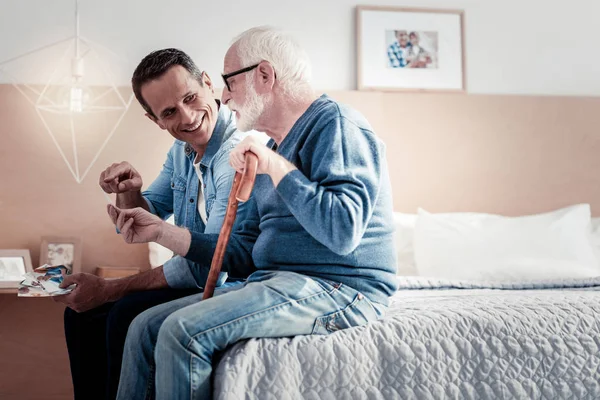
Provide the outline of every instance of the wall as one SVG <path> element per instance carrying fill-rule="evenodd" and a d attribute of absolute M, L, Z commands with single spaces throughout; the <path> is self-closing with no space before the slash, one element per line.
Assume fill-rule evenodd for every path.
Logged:
<path fill-rule="evenodd" d="M 520 215 L 546 211 L 576 203 L 591 203 L 593 215 L 600 215 L 600 114 L 600 98 L 510 96 L 430 94 L 395 94 L 348 92 L 333 93 L 356 107 L 366 114 L 378 134 L 387 144 L 389 166 L 394 196 L 394 206 L 397 211 L 414 212 L 419 206 L 434 212 L 471 211 L 490 212 L 508 215 Z"/>
<path fill-rule="evenodd" d="M 151 50 L 169 46 L 179 47 L 188 52 L 221 85 L 218 74 L 222 71 L 222 58 L 232 38 L 243 30 L 256 25 L 270 24 L 284 27 L 295 35 L 308 52 L 314 64 L 314 86 L 325 90 L 346 90 L 355 88 L 355 25 L 354 8 L 357 4 L 454 9 L 465 9 L 467 82 L 469 93 L 490 94 L 527 94 L 600 96 L 600 80 L 597 68 L 600 62 L 600 55 L 596 50 L 596 38 L 600 36 L 600 25 L 597 21 L 600 10 L 600 2 L 593 0 L 572 0 L 568 2 L 553 0 L 418 0 L 397 1 L 381 0 L 291 1 L 271 0 L 212 2 L 189 0 L 174 0 L 167 3 L 160 0 L 80 0 L 81 34 L 113 51 L 123 59 L 112 64 L 117 83 L 126 85 L 137 62 Z M 72 35 L 74 0 L 0 0 L 0 36 L 12 38 L 0 42 L 0 61 Z M 33 62 L 20 64 L 15 74 L 28 81 L 44 75 L 41 70 L 63 55 L 63 49 L 49 49 Z M 0 82 L 10 81 L 8 75 L 0 73 Z M 85 68 L 91 74 L 94 63 L 88 63 Z M 102 84 L 110 83 L 102 77 Z"/>
<path fill-rule="evenodd" d="M 133 105 L 115 134 L 81 184 L 76 183 L 33 107 L 11 85 L 0 85 L 0 132 L 2 139 L 0 147 L 0 219 L 4 228 L 0 233 L 0 248 L 30 248 L 33 264 L 38 265 L 41 236 L 75 236 L 81 238 L 83 245 L 82 271 L 93 273 L 97 265 L 149 268 L 147 245 L 127 245 L 115 231 L 105 209 L 106 201 L 97 182 L 102 170 L 114 162 L 128 160 L 139 170 L 145 180 L 143 184 L 149 184 L 158 173 L 172 140 L 168 133 L 164 133 L 145 117 L 137 104 Z M 92 161 L 93 155 L 108 133 L 108 129 L 97 131 L 83 129 L 77 133 L 79 163 L 82 170 Z M 58 134 L 57 139 L 67 158 L 74 164 L 71 149 L 70 134 Z M 90 125 L 102 122 L 92 118 Z"/>

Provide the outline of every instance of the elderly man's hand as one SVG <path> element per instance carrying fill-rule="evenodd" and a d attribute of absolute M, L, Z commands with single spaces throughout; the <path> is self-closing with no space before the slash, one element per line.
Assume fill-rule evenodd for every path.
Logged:
<path fill-rule="evenodd" d="M 257 156 L 258 160 L 257 174 L 268 174 L 272 158 L 278 155 L 267 147 L 257 138 L 251 135 L 240 142 L 230 153 L 230 163 L 235 170 L 241 173 L 244 171 L 245 163 L 245 153 L 250 151 Z"/>
<path fill-rule="evenodd" d="M 165 223 L 163 220 L 140 207 L 131 209 L 121 209 L 109 204 L 107 208 L 108 213 L 112 221 L 120 232 L 127 243 L 145 243 L 158 241 Z"/>
<path fill-rule="evenodd" d="M 257 138 L 253 136 L 248 136 L 235 147 L 230 153 L 230 163 L 235 170 L 242 173 L 245 167 L 245 153 L 250 151 L 256 155 L 258 159 L 258 163 L 257 174 L 268 174 L 272 179 L 274 186 L 277 186 L 283 177 L 288 173 L 297 168 L 284 158 L 267 147 Z"/>
<path fill-rule="evenodd" d="M 62 303 L 77 312 L 84 312 L 102 305 L 107 302 L 115 300 L 114 295 L 111 291 L 107 281 L 97 276 L 86 273 L 79 273 L 65 276 L 63 281 L 59 287 L 64 288 L 76 283 L 76 286 L 72 292 L 65 295 L 54 296 L 53 300 Z"/>

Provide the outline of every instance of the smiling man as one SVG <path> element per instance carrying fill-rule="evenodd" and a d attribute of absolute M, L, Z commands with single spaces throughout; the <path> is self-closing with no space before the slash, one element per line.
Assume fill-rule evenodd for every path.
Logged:
<path fill-rule="evenodd" d="M 205 72 L 200 71 L 188 55 L 178 49 L 163 49 L 150 54 L 143 59 L 133 74 L 132 83 L 134 93 L 150 119 L 177 139 L 168 153 L 162 170 L 146 191 L 142 192 L 142 177 L 130 163 L 123 162 L 109 166 L 100 175 L 99 184 L 106 193 L 116 193 L 116 204 L 125 209 L 141 207 L 164 220 L 173 214 L 177 225 L 194 231 L 214 234 L 219 233 L 225 215 L 229 193 L 235 172 L 229 164 L 229 153 L 246 135 L 237 130 L 232 113 L 215 98 L 211 80 Z M 124 279 L 108 281 L 90 274 L 78 274 L 66 277 L 65 285 L 76 283 L 77 287 L 71 294 L 54 298 L 68 306 L 65 312 L 65 330 L 76 399 L 111 399 L 115 397 L 118 386 L 124 342 L 130 323 L 141 312 L 157 305 L 200 292 L 205 283 L 209 269 L 177 255 L 158 268 Z M 234 285 L 241 279 L 230 279 L 224 284 L 227 275 L 223 273 L 218 282 L 224 286 Z M 238 220 L 243 220 L 244 204 L 238 210 Z"/>

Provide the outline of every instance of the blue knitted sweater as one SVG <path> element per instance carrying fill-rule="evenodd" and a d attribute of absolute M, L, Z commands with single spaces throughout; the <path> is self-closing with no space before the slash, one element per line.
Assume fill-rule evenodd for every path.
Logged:
<path fill-rule="evenodd" d="M 315 101 L 297 121 L 276 151 L 298 168 L 284 177 L 276 188 L 268 175 L 257 176 L 252 197 L 247 205 L 244 219 L 236 222 L 223 263 L 223 269 L 233 277 L 245 277 L 257 270 L 285 270 L 342 283 L 360 291 L 373 301 L 384 304 L 397 288 L 395 274 L 397 262 L 393 239 L 393 213 L 392 196 L 385 155 L 385 146 L 375 135 L 365 118 L 356 111 L 323 95 Z M 210 265 L 218 236 L 192 232 L 192 243 L 186 257 L 200 264 Z"/>

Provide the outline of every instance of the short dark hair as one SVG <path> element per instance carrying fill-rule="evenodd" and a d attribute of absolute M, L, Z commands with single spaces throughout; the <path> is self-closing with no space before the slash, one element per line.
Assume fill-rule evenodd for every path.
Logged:
<path fill-rule="evenodd" d="M 154 51 L 144 57 L 135 70 L 131 79 L 133 91 L 138 101 L 145 111 L 156 118 L 152 110 L 142 96 L 141 89 L 143 85 L 151 81 L 159 78 L 169 70 L 173 66 L 179 65 L 185 68 L 203 87 L 202 76 L 202 72 L 185 52 L 174 48 L 165 49 Z"/>

